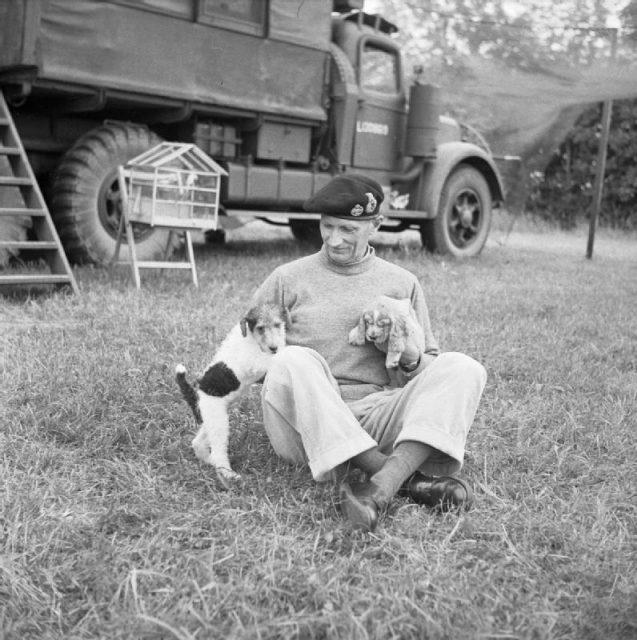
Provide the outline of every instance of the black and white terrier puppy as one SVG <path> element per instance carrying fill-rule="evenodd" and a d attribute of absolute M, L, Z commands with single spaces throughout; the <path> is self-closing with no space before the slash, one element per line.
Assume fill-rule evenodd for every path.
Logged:
<path fill-rule="evenodd" d="M 272 357 L 285 347 L 286 332 L 290 324 L 290 316 L 286 308 L 266 304 L 252 308 L 229 333 L 212 360 L 194 386 L 186 378 L 186 369 L 182 364 L 176 366 L 176 381 L 195 418 L 199 430 L 192 443 L 195 454 L 202 461 L 213 466 L 221 483 L 226 489 L 241 478 L 232 470 L 228 456 L 228 444 L 230 428 L 227 408 L 239 399 L 252 385 L 264 378 Z"/>

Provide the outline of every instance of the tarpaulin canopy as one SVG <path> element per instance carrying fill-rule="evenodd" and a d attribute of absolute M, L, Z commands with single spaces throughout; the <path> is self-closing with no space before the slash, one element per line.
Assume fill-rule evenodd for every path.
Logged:
<path fill-rule="evenodd" d="M 37 65 L 37 80 L 124 91 L 291 116 L 311 120 L 325 120 L 321 99 L 325 64 L 330 38 L 330 3 L 295 0 L 270 0 L 269 15 L 264 16 L 264 36 L 258 35 L 258 23 L 252 30 L 249 21 L 233 16 L 230 10 L 217 15 L 214 2 L 199 3 L 194 0 L 143 0 L 138 2 L 82 0 L 50 0 L 25 7 L 23 3 L 10 0 L 3 10 L 5 19 L 0 21 L 3 46 L 0 52 L 0 72 L 15 65 Z"/>

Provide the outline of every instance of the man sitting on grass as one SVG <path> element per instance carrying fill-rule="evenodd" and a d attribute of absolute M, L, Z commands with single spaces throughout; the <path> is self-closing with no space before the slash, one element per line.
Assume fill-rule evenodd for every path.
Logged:
<path fill-rule="evenodd" d="M 399 491 L 421 504 L 444 509 L 470 507 L 473 493 L 466 481 L 452 475 L 462 467 L 465 442 L 486 381 L 486 371 L 477 361 L 460 353 L 440 353 L 431 326 L 423 291 L 415 275 L 376 256 L 368 241 L 382 223 L 379 208 L 383 198 L 382 187 L 375 181 L 360 175 L 338 175 L 304 204 L 305 210 L 321 214 L 320 227 L 323 245 L 319 252 L 276 268 L 258 289 L 254 301 L 282 304 L 291 312 L 292 325 L 287 335 L 288 347 L 275 356 L 263 385 L 262 398 L 265 429 L 276 453 L 292 463 L 307 463 L 316 481 L 343 477 L 349 463 L 367 474 L 367 482 L 340 485 L 340 502 L 343 515 L 358 529 L 374 531 L 382 512 Z M 390 387 L 384 353 L 369 342 L 362 346 L 349 345 L 348 336 L 366 305 L 378 295 L 410 300 L 426 335 L 426 350 L 422 353 L 413 340 L 408 342 L 399 363 L 399 386 Z"/>

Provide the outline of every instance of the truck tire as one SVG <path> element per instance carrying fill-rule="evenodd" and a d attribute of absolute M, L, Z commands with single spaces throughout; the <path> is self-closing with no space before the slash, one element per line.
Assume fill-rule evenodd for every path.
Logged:
<path fill-rule="evenodd" d="M 299 243 L 313 249 L 320 249 L 323 243 L 320 231 L 320 224 L 319 220 L 313 219 L 306 220 L 300 219 L 289 219 L 289 226 L 294 237 Z"/>
<path fill-rule="evenodd" d="M 440 198 L 437 217 L 423 222 L 420 228 L 422 243 L 425 248 L 433 252 L 452 255 L 456 257 L 472 257 L 478 255 L 484 247 L 489 231 L 492 215 L 492 202 L 490 190 L 485 177 L 475 168 L 466 164 L 461 164 L 448 177 L 443 187 Z"/>
<path fill-rule="evenodd" d="M 118 229 L 121 216 L 121 200 L 117 178 L 117 167 L 159 143 L 161 139 L 146 128 L 138 125 L 125 123 L 109 123 L 91 130 L 79 139 L 63 156 L 55 175 L 51 206 L 52 216 L 69 259 L 76 263 L 108 264 L 114 254 Z M 134 225 L 137 256 L 140 261 L 156 259 L 167 249 L 169 230 L 157 229 L 144 225 Z M 127 241 L 124 233 L 120 253 L 120 259 L 127 260 Z M 173 234 L 169 254 L 179 245 L 180 239 Z"/>
<path fill-rule="evenodd" d="M 351 62 L 343 50 L 337 45 L 332 42 L 329 46 L 329 50 L 332 60 L 332 67 L 333 73 L 335 73 L 339 82 L 350 84 L 356 84 L 357 81 L 355 72 Z"/>

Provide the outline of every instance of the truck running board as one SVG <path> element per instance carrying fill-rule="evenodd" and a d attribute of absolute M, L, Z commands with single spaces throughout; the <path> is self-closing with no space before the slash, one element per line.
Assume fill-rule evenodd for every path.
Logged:
<path fill-rule="evenodd" d="M 52 221 L 48 208 L 40 190 L 3 94 L 0 89 L 0 218 L 29 218 L 24 226 L 32 229 L 34 239 L 13 239 L 3 236 L 3 226 L 0 224 L 0 250 L 4 249 L 16 254 L 21 251 L 36 251 L 43 257 L 36 264 L 21 272 L 12 270 L 0 270 L 0 285 L 15 285 L 19 286 L 38 285 L 68 286 L 78 295 L 79 289 L 59 238 Z"/>

